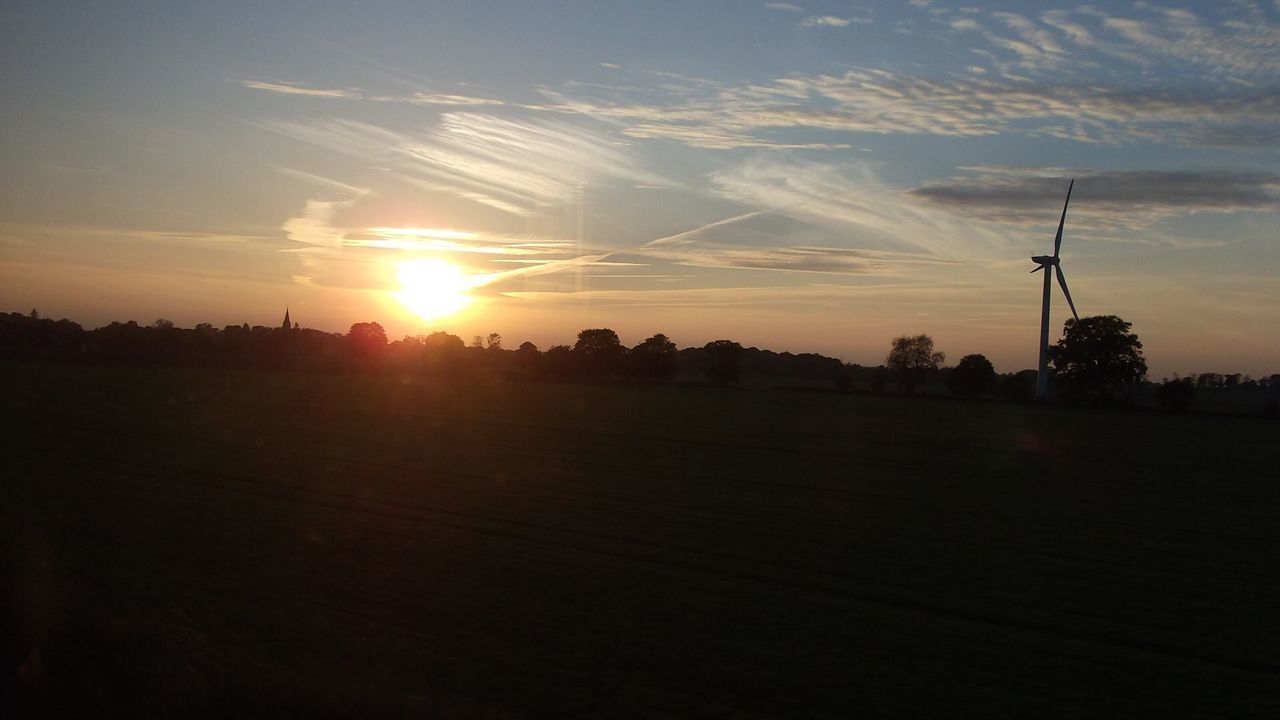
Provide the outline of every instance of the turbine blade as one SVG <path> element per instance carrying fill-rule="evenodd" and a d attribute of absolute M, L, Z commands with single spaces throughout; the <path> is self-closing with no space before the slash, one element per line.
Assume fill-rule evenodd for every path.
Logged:
<path fill-rule="evenodd" d="M 1029 273 L 1033 274 L 1040 271 L 1044 270 L 1046 266 L 1044 265 L 1036 265 L 1038 266 Z"/>
<path fill-rule="evenodd" d="M 1060 266 L 1054 265 L 1058 282 L 1062 289 L 1075 319 L 1078 321 L 1079 317 L 1074 306 L 1069 290 L 1065 281 L 1065 278 Z"/>
<path fill-rule="evenodd" d="M 1072 179 L 1069 184 L 1068 192 L 1060 220 L 1055 239 L 1054 253 L 1053 257 L 1058 258 L 1059 252 L 1062 240 L 1063 228 L 1071 193 L 1074 183 L 1074 179 Z"/>

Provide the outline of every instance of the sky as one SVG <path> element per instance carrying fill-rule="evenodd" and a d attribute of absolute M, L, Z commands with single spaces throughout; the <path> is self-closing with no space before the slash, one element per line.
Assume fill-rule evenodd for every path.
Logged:
<path fill-rule="evenodd" d="M 1062 245 L 1062 267 L 1080 315 L 1120 315 L 1142 339 L 1153 378 L 1196 372 L 1280 373 L 1280 0 L 1193 2 L 695 2 L 78 2 L 10 0 L 0 13 L 0 309 L 66 317 L 92 328 L 114 320 L 278 324 L 286 307 L 301 325 L 342 332 L 353 322 L 379 320 L 393 337 L 445 330 L 466 338 L 498 331 L 507 346 L 569 344 L 583 327 L 611 327 L 631 346 L 660 331 L 684 348 L 723 338 L 778 351 L 817 352 L 864 364 L 882 363 L 894 336 L 927 332 L 951 360 L 982 352 L 1003 372 L 1036 366 L 1042 282 L 1029 256 L 1050 254 L 1069 179 L 1076 179 Z M 1071 312 L 1054 288 L 1052 337 Z"/>

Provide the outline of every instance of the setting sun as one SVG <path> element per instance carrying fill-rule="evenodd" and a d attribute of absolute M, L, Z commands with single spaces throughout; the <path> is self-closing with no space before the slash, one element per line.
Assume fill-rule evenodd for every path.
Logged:
<path fill-rule="evenodd" d="M 434 258 L 414 258 L 398 262 L 396 273 L 401 287 L 392 294 L 404 307 L 423 320 L 434 320 L 454 314 L 466 308 L 474 300 L 468 293 L 476 284 L 459 266 Z"/>

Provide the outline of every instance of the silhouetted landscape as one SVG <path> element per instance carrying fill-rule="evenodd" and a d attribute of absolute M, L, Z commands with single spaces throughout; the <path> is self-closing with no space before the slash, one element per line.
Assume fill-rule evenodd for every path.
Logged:
<path fill-rule="evenodd" d="M 752 388 L 912 394 L 1027 401 L 1035 395 L 1035 369 L 998 374 L 982 354 L 966 356 L 953 367 L 944 366 L 945 353 L 936 353 L 928 335 L 896 338 L 886 364 L 868 367 L 813 353 L 779 353 L 726 340 L 713 341 L 701 347 L 679 348 L 661 332 L 629 349 L 607 328 L 581 330 L 575 342 L 541 349 L 527 341 L 509 349 L 497 333 L 469 341 L 442 331 L 390 341 L 379 322 L 355 323 L 345 335 L 298 327 L 233 325 L 218 329 L 207 323 L 183 329 L 162 318 L 148 325 L 115 322 L 88 332 L 72 321 L 43 318 L 33 312 L 0 314 L 0 358 L 10 362 L 60 362 L 147 367 L 173 366 L 329 372 L 393 373 L 417 377 L 619 382 L 731 385 Z M 1280 373 L 1255 379 L 1239 373 L 1204 373 L 1150 382 L 1138 351 L 1139 372 L 1118 378 L 1090 377 L 1058 399 L 1069 403 L 1153 408 L 1173 412 L 1197 411 L 1234 414 L 1280 415 Z"/>
<path fill-rule="evenodd" d="M 443 334 L 388 343 L 375 323 L 356 325 L 346 336 L 302 329 L 116 324 L 86 332 L 73 323 L 13 314 L 3 317 L 4 401 L 5 636 L 14 639 L 9 693 L 19 714 L 420 714 L 474 717 L 595 715 L 603 707 L 627 713 L 770 716 L 920 713 L 988 715 L 1106 713 L 1265 715 L 1280 707 L 1275 658 L 1278 518 L 1274 422 L 1267 419 L 1009 402 L 944 402 L 905 395 L 947 392 L 938 371 L 902 380 L 887 369 L 850 367 L 830 358 L 744 349 L 728 341 L 681 351 L 660 335 L 625 353 L 611 330 L 584 330 L 575 347 L 504 349 L 496 336 L 471 344 Z M 970 355 L 948 373 L 957 396 L 1030 396 L 1035 373 L 1003 376 Z M 1277 387 L 1213 378 L 1188 390 L 1272 397 Z M 902 337 L 893 350 L 935 359 L 918 337 Z M 749 379 L 765 391 L 733 390 Z"/>

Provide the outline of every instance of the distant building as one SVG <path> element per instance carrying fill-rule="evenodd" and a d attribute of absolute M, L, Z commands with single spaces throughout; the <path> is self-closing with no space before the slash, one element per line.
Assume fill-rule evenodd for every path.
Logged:
<path fill-rule="evenodd" d="M 286 312 L 281 327 L 285 330 L 290 330 L 294 327 L 291 322 L 289 310 L 290 309 L 286 308 Z"/>

